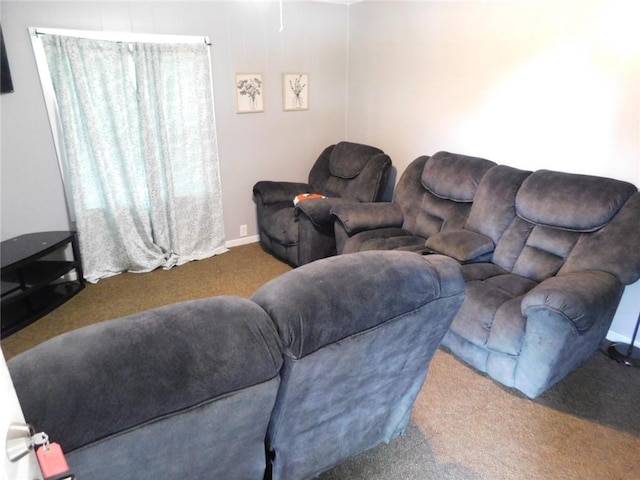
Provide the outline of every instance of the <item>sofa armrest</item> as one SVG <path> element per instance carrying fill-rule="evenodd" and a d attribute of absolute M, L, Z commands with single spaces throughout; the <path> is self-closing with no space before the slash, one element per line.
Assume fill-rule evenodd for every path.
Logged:
<path fill-rule="evenodd" d="M 331 210 L 331 214 L 340 222 L 349 236 L 352 236 L 361 231 L 392 227 L 400 228 L 403 224 L 404 218 L 402 211 L 395 203 L 350 203 L 337 205 Z"/>
<path fill-rule="evenodd" d="M 522 312 L 526 319 L 525 333 L 515 373 L 514 386 L 531 398 L 535 398 L 563 378 L 593 355 L 598 349 L 606 336 L 624 288 L 613 275 L 600 271 L 582 271 L 546 279 L 524 296 L 521 305 Z"/>
<path fill-rule="evenodd" d="M 311 188 L 307 183 L 295 182 L 259 181 L 253 187 L 254 196 L 261 198 L 262 203 L 266 205 L 289 201 L 293 204 L 294 197 L 299 194 L 304 193 L 312 193 Z"/>
<path fill-rule="evenodd" d="M 617 305 L 623 288 L 620 283 L 613 275 L 600 271 L 583 271 L 552 277 L 543 281 L 524 296 L 521 306 L 522 312 L 525 317 L 529 317 L 541 310 L 549 310 L 559 315 L 569 321 L 578 333 L 582 335 L 590 329 L 601 318 L 606 318 L 612 304 Z"/>
<path fill-rule="evenodd" d="M 332 197 L 323 198 L 309 199 L 298 202 L 295 207 L 297 216 L 298 215 L 303 212 L 315 226 L 325 226 L 331 224 L 332 220 L 331 214 L 332 208 L 346 201 L 344 199 Z"/>
<path fill-rule="evenodd" d="M 461 263 L 472 263 L 482 261 L 486 261 L 492 254 L 494 250 L 494 244 L 492 239 L 483 234 L 468 230 L 457 229 L 439 232 L 429 237 L 425 243 L 425 247 L 429 248 L 434 252 L 449 256 Z"/>

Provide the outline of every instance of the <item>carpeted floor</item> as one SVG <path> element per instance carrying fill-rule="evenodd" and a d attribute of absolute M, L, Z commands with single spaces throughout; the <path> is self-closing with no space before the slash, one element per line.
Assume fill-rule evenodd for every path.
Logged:
<path fill-rule="evenodd" d="M 433 358 L 426 383 L 416 403 L 412 420 L 405 435 L 348 461 L 321 476 L 321 480 L 401 480 L 442 479 L 446 480 L 595 479 L 623 480 L 640 479 L 640 370 L 622 366 L 599 352 L 582 367 L 534 401 L 496 383 L 460 362 L 448 352 L 440 349 Z M 233 294 L 248 297 L 265 282 L 289 270 L 288 266 L 264 253 L 257 243 L 235 248 L 225 254 L 165 271 L 161 270 L 146 274 L 124 274 L 89 285 L 75 297 L 50 314 L 2 341 L 2 350 L 7 359 L 52 336 L 93 322 L 121 316 L 168 303 L 212 295 Z"/>

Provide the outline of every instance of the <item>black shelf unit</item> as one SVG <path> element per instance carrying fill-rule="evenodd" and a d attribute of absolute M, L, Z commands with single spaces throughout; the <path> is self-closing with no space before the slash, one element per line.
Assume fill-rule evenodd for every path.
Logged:
<path fill-rule="evenodd" d="M 1 337 L 6 337 L 34 322 L 74 296 L 85 287 L 76 233 L 64 231 L 34 233 L 23 235 L 4 241 L 0 245 L 0 251 L 2 258 L 1 278 L 2 278 L 0 303 L 1 307 Z M 72 252 L 73 260 L 62 260 L 47 258 L 58 251 L 63 252 L 70 244 Z M 76 280 L 65 280 L 63 276 L 75 270 Z"/>

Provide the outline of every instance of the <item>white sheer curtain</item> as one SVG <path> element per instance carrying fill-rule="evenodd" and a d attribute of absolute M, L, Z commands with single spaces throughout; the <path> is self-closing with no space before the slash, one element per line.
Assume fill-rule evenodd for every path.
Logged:
<path fill-rule="evenodd" d="M 207 44 L 124 43 L 47 34 L 42 40 L 55 93 L 63 139 L 63 155 L 77 228 L 86 280 L 93 281 L 124 271 L 145 272 L 160 267 L 168 268 L 193 260 L 205 258 L 225 251 L 220 183 L 208 49 Z"/>

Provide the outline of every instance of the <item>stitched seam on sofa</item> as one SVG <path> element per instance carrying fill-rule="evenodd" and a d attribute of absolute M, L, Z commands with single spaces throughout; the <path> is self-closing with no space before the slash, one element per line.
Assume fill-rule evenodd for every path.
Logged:
<path fill-rule="evenodd" d="M 449 196 L 442 195 L 434 191 L 429 187 L 422 183 L 423 188 L 433 195 L 439 198 L 444 200 L 448 200 L 457 203 L 472 203 L 472 200 L 462 199 L 453 198 Z"/>
<path fill-rule="evenodd" d="M 549 305 L 545 305 L 543 306 L 530 306 L 525 310 L 535 313 L 538 311 L 551 311 L 557 314 L 569 323 L 570 325 L 578 335 L 583 335 L 589 328 L 582 331 L 578 328 L 573 319 L 567 316 L 564 312 L 557 308 Z M 527 322 L 530 315 L 525 315 Z"/>
<path fill-rule="evenodd" d="M 304 351 L 304 340 L 305 338 L 304 323 L 303 319 L 301 315 L 298 315 L 298 317 L 300 336 L 299 348 L 296 356 L 300 357 L 301 356 L 303 351 Z"/>
<path fill-rule="evenodd" d="M 496 289 L 508 295 L 512 299 L 517 297 L 518 296 L 524 296 L 524 294 L 516 295 L 515 295 L 511 292 L 505 289 L 500 286 L 489 281 L 489 280 L 494 277 L 490 277 L 489 279 L 483 280 L 478 280 L 481 282 L 486 282 Z"/>
<path fill-rule="evenodd" d="M 509 295 L 511 299 L 521 296 L 524 297 L 524 294 L 525 295 L 539 284 L 539 282 L 536 282 L 536 285 L 532 286 L 529 290 L 523 293 L 517 294 L 517 295 L 510 291 L 505 289 L 499 285 L 490 281 L 490 280 L 495 277 L 490 277 L 484 280 L 473 280 L 475 281 L 486 282 L 496 289 Z M 531 280 L 526 277 L 521 277 L 526 279 Z M 510 274 L 515 276 L 518 274 Z"/>
<path fill-rule="evenodd" d="M 612 218 L 603 223 L 590 228 L 572 228 L 555 225 L 546 223 L 542 223 L 527 217 L 523 214 L 517 211 L 516 210 L 516 215 L 521 219 L 525 221 L 538 226 L 552 228 L 565 231 L 577 233 L 592 233 L 597 231 L 603 228 L 611 222 Z"/>
<path fill-rule="evenodd" d="M 520 347 L 520 351 L 516 354 L 512 354 L 494 349 L 485 344 L 485 348 L 492 353 L 512 358 L 518 358 L 520 354 L 522 348 L 522 344 Z"/>
<path fill-rule="evenodd" d="M 376 200 L 380 198 L 381 195 L 384 191 L 386 185 L 382 185 L 381 181 L 388 167 L 385 161 L 385 164 L 378 172 L 376 180 L 376 187 L 372 194 L 372 198 L 368 201 L 372 202 L 376 202 Z"/>
<path fill-rule="evenodd" d="M 269 234 L 269 233 L 263 230 L 263 233 L 269 238 L 277 243 L 290 247 L 294 247 L 298 245 L 298 242 L 291 243 L 289 242 L 282 242 L 278 239 L 270 235 Z"/>
<path fill-rule="evenodd" d="M 269 383 L 280 376 L 279 371 L 276 375 L 262 382 L 236 390 L 222 394 L 214 398 L 208 399 L 193 405 L 181 409 L 166 413 L 116 432 L 110 434 L 93 441 L 87 444 L 80 446 L 73 450 L 66 452 L 67 453 L 77 452 L 90 447 L 96 444 L 104 442 L 116 437 L 121 436 L 144 427 L 193 410 L 203 407 L 220 400 L 242 392 L 250 388 Z"/>

